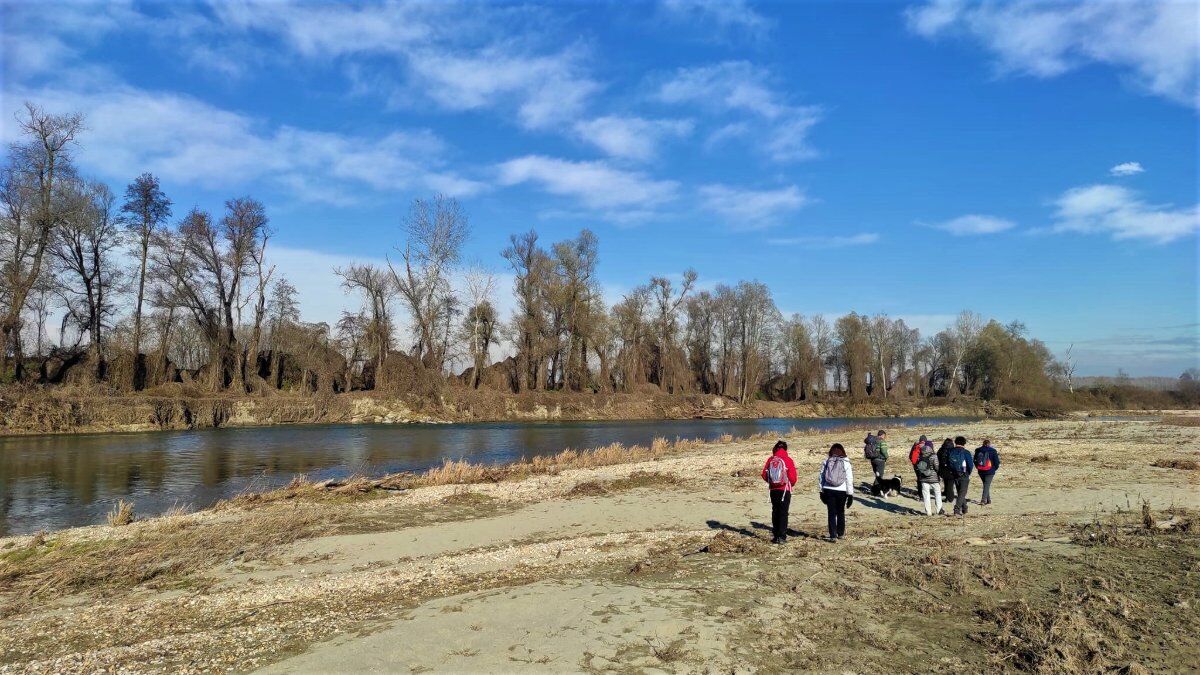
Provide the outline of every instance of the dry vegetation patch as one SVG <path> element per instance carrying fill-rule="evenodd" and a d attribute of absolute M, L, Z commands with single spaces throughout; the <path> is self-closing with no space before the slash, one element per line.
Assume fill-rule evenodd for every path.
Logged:
<path fill-rule="evenodd" d="M 0 610 L 11 611 L 30 600 L 60 597 L 82 591 L 102 594 L 143 585 L 165 587 L 180 583 L 189 575 L 230 559 L 253 557 L 270 549 L 323 531 L 328 522 L 313 510 L 281 509 L 260 514 L 249 527 L 243 522 L 203 522 L 187 518 L 158 519 L 141 524 L 142 529 L 127 535 L 74 540 L 65 535 L 35 538 L 24 548 L 0 553 Z"/>
<path fill-rule="evenodd" d="M 1169 415 L 1161 418 L 1160 423 L 1173 426 L 1196 427 L 1200 427 L 1200 416 Z"/>
<path fill-rule="evenodd" d="M 1153 464 L 1154 467 L 1193 471 L 1200 470 L 1200 461 L 1173 458 L 1171 459 L 1164 459 L 1156 460 Z"/>

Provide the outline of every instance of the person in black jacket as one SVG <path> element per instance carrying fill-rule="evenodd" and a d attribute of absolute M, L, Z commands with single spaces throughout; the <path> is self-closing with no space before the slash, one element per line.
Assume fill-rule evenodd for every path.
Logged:
<path fill-rule="evenodd" d="M 943 498 L 947 503 L 954 502 L 956 493 L 955 488 L 955 477 L 950 468 L 949 454 L 954 448 L 954 441 L 950 438 L 946 438 L 938 450 L 937 455 L 939 470 L 939 475 L 943 483 Z"/>
<path fill-rule="evenodd" d="M 994 476 L 1000 465 L 1000 459 L 998 451 L 992 445 L 990 439 L 985 439 L 982 446 L 974 450 L 974 464 L 983 485 L 983 490 L 980 505 L 989 505 L 991 501 L 990 489 Z"/>

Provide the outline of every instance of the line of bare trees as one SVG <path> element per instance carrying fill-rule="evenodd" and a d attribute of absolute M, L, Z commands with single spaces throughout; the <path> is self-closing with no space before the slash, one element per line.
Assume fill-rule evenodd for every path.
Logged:
<path fill-rule="evenodd" d="M 383 265 L 353 264 L 335 270 L 346 292 L 361 302 L 333 325 L 302 321 L 295 288 L 270 265 L 268 244 L 273 234 L 264 205 L 249 197 L 231 198 L 219 215 L 193 208 L 177 218 L 155 175 L 134 177 L 119 200 L 106 185 L 79 176 L 72 159 L 84 127 L 80 115 L 53 115 L 28 103 L 19 123 L 24 139 L 11 147 L 0 179 L 0 377 L 9 382 L 80 382 L 133 391 L 186 382 L 214 391 L 290 390 L 312 392 L 366 390 L 433 395 L 446 385 L 514 392 L 549 390 L 721 395 L 744 402 L 754 398 L 804 400 L 830 396 L 877 398 L 976 395 L 1000 397 L 1070 379 L 1074 366 L 1057 360 L 1018 323 L 1003 326 L 964 311 L 949 328 L 930 337 L 888 315 L 782 316 L 766 284 L 748 281 L 702 289 L 693 269 L 674 276 L 655 276 L 608 305 L 598 281 L 599 241 L 591 231 L 546 246 L 533 230 L 511 236 L 498 261 L 513 278 L 511 316 L 501 316 L 495 301 L 497 275 L 462 261 L 471 226 L 459 202 L 442 196 L 415 200 L 402 222 L 403 239 Z M 46 322 L 56 309 L 63 318 L 53 341 Z"/>

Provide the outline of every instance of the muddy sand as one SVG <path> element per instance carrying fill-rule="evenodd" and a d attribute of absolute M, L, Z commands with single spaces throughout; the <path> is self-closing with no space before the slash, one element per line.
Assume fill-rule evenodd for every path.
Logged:
<path fill-rule="evenodd" d="M 760 473 L 770 438 L 665 447 L 653 459 L 493 482 L 392 491 L 333 489 L 145 521 L 0 540 L 0 672 L 247 672 L 600 671 L 735 672 L 762 670 L 937 672 L 1025 670 L 1063 672 L 1196 672 L 1200 661 L 1200 428 L 1191 417 L 1169 416 L 1162 420 L 986 422 L 911 432 L 993 439 L 1003 458 L 989 507 L 975 505 L 981 486 L 973 479 L 968 517 L 925 517 L 904 456 L 911 438 L 897 436 L 889 468 L 904 479 L 904 494 L 885 500 L 862 494 L 848 513 L 847 541 L 823 541 L 825 515 L 816 495 L 816 475 L 825 451 L 834 440 L 850 447 L 858 479 L 871 473 L 860 452 L 862 432 L 798 434 L 788 438 L 800 473 L 787 545 L 770 545 L 769 506 Z"/>

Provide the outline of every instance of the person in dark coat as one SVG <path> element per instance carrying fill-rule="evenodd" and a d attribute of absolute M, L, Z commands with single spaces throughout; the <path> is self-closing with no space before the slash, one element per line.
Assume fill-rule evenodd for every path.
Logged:
<path fill-rule="evenodd" d="M 1000 457 L 998 452 L 992 445 L 990 439 L 985 439 L 982 446 L 974 450 L 974 464 L 983 486 L 980 505 L 990 505 L 992 501 L 990 491 L 993 478 L 1000 465 Z"/>
<path fill-rule="evenodd" d="M 937 452 L 937 456 L 939 467 L 939 476 L 943 483 L 942 493 L 945 502 L 949 503 L 955 501 L 955 478 L 950 468 L 949 456 L 954 447 L 954 441 L 950 438 L 946 438 L 941 445 Z"/>

